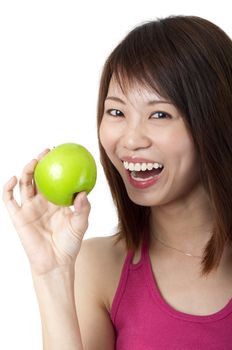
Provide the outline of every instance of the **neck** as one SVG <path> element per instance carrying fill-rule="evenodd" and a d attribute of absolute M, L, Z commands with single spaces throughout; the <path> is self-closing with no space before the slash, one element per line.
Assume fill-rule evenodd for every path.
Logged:
<path fill-rule="evenodd" d="M 169 245 L 175 248 L 177 248 L 185 252 L 198 256 L 202 256 L 202 251 L 212 234 L 212 210 L 207 196 L 202 190 L 201 193 L 195 193 L 187 198 L 182 199 L 160 206 L 151 207 L 151 220 L 150 224 L 152 236 L 157 238 Z"/>

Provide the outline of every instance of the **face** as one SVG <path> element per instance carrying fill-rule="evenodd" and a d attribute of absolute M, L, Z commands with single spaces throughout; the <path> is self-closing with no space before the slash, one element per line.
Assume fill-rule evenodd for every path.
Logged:
<path fill-rule="evenodd" d="M 100 140 L 103 147 L 110 160 L 121 175 L 130 199 L 139 205 L 150 206 L 164 205 L 175 200 L 184 200 L 197 185 L 199 181 L 199 164 L 191 136 L 187 130 L 182 117 L 174 105 L 152 91 L 137 85 L 132 87 L 123 93 L 115 79 L 111 79 L 105 103 L 104 113 L 100 127 Z"/>

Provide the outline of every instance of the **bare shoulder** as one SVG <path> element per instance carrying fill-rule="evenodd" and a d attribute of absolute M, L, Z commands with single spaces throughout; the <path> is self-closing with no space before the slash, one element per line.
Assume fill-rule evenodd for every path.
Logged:
<path fill-rule="evenodd" d="M 122 268 L 127 252 L 125 244 L 123 240 L 117 241 L 117 234 L 112 236 L 103 237 L 99 237 L 83 240 L 81 250 L 78 256 L 76 264 L 77 268 L 76 269 L 77 273 L 84 269 L 85 273 L 91 276 L 91 281 L 94 281 L 95 291 L 108 311 L 110 311 L 110 307 L 120 278 Z"/>
<path fill-rule="evenodd" d="M 77 313 L 84 349 L 89 350 L 107 349 L 110 350 L 115 348 L 115 334 L 112 322 L 110 316 L 110 308 L 119 280 L 126 253 L 122 241 L 116 243 L 114 235 L 109 237 L 102 237 L 89 239 L 82 242 L 82 246 L 77 258 L 76 264 L 75 285 L 75 297 Z"/>
<path fill-rule="evenodd" d="M 112 263 L 116 262 L 125 256 L 126 252 L 126 250 L 125 245 L 123 239 L 118 242 L 117 241 L 117 235 L 113 235 L 111 236 L 101 237 L 97 237 L 84 240 L 83 240 L 81 249 L 81 253 L 87 254 L 91 255 L 93 259 L 97 259 L 98 263 L 105 262 L 105 259 L 109 259 L 112 260 Z"/>

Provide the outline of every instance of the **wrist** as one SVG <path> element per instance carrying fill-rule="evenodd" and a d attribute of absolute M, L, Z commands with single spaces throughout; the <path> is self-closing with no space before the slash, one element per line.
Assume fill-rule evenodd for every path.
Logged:
<path fill-rule="evenodd" d="M 41 316 L 44 342 L 44 349 L 66 350 L 79 349 L 83 349 L 76 310 L 74 291 L 74 281 L 75 271 L 74 267 L 68 267 L 64 266 L 53 270 L 48 273 L 41 275 L 33 275 L 33 280 L 38 301 Z"/>
<path fill-rule="evenodd" d="M 45 274 L 36 274 L 32 272 L 32 277 L 35 289 L 39 292 L 40 290 L 49 289 L 54 290 L 63 288 L 64 289 L 71 289 L 73 292 L 74 288 L 75 268 L 74 266 L 64 266 L 53 269 Z"/>

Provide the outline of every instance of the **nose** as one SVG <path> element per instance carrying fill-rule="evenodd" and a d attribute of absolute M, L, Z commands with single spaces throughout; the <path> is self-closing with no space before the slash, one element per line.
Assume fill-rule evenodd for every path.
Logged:
<path fill-rule="evenodd" d="M 133 125 L 135 126 L 128 125 L 124 132 L 122 142 L 123 140 L 123 146 L 129 150 L 135 150 L 147 148 L 151 145 L 151 141 L 145 129 L 142 125 Z"/>

